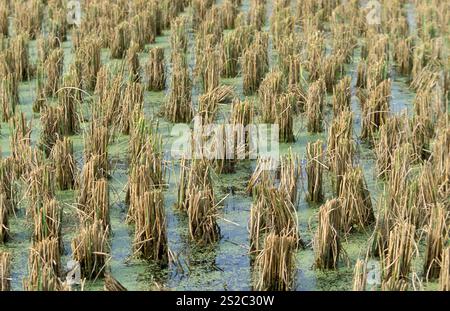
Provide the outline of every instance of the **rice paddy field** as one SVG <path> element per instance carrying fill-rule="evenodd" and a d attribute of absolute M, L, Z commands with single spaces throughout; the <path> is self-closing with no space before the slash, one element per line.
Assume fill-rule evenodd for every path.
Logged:
<path fill-rule="evenodd" d="M 0 291 L 240 290 L 283 291 L 450 290 L 450 135 L 449 116 L 450 60 L 450 2 L 437 0 L 110 0 L 74 1 L 52 0 L 0 0 Z M 266 138 L 275 131 L 279 157 L 252 156 L 252 127 L 263 124 L 278 126 L 257 134 Z M 212 136 L 204 129 L 212 123 L 220 134 L 231 128 L 231 135 Z M 180 142 L 192 150 L 179 156 Z M 200 122 L 200 137 L 191 133 Z M 225 145 L 230 154 L 217 156 Z M 200 150 L 200 156 L 192 157 L 193 150 Z M 215 157 L 204 156 L 209 149 Z"/>

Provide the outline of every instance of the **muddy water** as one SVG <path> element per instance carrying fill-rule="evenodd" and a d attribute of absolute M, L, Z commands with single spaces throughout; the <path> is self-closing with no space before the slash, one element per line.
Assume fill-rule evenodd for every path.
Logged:
<path fill-rule="evenodd" d="M 160 118 L 159 131 L 163 136 L 167 158 L 165 204 L 168 228 L 169 247 L 178 258 L 179 263 L 162 270 L 154 264 L 133 258 L 132 249 L 134 227 L 126 224 L 125 192 L 127 180 L 127 137 L 119 136 L 110 147 L 109 154 L 113 169 L 112 177 L 110 181 L 111 219 L 112 232 L 111 239 L 111 257 L 109 263 L 112 273 L 129 290 L 151 290 L 161 286 L 176 290 L 250 290 L 252 286 L 252 273 L 248 251 L 249 242 L 247 228 L 252 198 L 245 194 L 244 187 L 256 163 L 248 161 L 239 163 L 235 174 L 219 176 L 214 176 L 217 200 L 222 200 L 220 218 L 221 239 L 214 247 L 200 248 L 189 241 L 187 217 L 173 208 L 176 196 L 178 169 L 169 156 L 170 144 L 175 138 L 170 136 L 171 125 Z M 305 200 L 306 178 L 304 172 L 306 143 L 320 139 L 326 142 L 326 129 L 322 134 L 312 135 L 307 133 L 303 119 L 300 115 L 295 121 L 296 142 L 292 144 L 281 144 L 281 150 L 284 154 L 290 147 L 301 156 L 303 166 L 298 213 L 300 234 L 308 246 L 303 250 L 299 250 L 296 256 L 297 272 L 295 290 L 351 290 L 352 271 L 356 259 L 365 255 L 369 233 L 352 234 L 342 243 L 346 256 L 337 271 L 321 272 L 313 269 L 314 253 L 311 243 L 317 224 L 318 206 L 310 204 Z M 31 225 L 25 214 L 27 203 L 25 197 L 20 203 L 21 208 L 11 222 L 12 241 L 0 247 L 11 252 L 13 256 L 12 271 L 12 285 L 14 290 L 22 290 L 22 279 L 26 277 Z M 77 220 L 73 204 L 77 195 L 74 191 L 58 192 L 58 197 L 64 209 L 63 221 L 64 265 L 71 257 L 70 242 L 77 230 Z M 393 75 L 391 113 L 410 112 L 414 96 L 403 79 L 392 70 Z M 375 179 L 373 151 L 358 143 L 358 161 L 363 168 L 374 205 L 382 191 L 382 184 Z M 39 116 L 32 113 L 31 107 L 35 96 L 35 81 L 20 84 L 20 109 L 25 112 L 28 119 L 33 119 L 33 143 L 38 142 L 40 129 Z M 150 117 L 157 117 L 165 96 L 165 92 L 145 92 L 145 113 Z M 2 157 L 9 156 L 9 125 L 3 122 L 0 136 Z M 360 130 L 360 106 L 357 98 L 353 95 L 352 106 L 354 113 L 354 135 L 357 140 Z M 75 154 L 79 169 L 83 163 L 83 136 L 73 136 Z M 355 96 L 356 67 L 360 51 L 356 49 L 354 62 L 346 67 L 346 73 L 352 77 L 352 91 Z M 167 61 L 170 53 L 168 40 L 169 32 L 165 32 L 163 36 L 157 38 L 156 43 L 146 47 L 159 46 L 165 48 Z M 242 97 L 242 77 L 234 79 L 223 79 L 221 83 L 235 86 L 237 94 Z M 66 70 L 73 59 L 70 40 L 64 44 Z M 86 282 L 86 290 L 101 290 L 103 285 L 101 280 Z M 330 181 L 327 175 L 325 189 L 328 197 L 332 197 Z M 109 63 L 109 52 L 105 50 L 102 54 L 102 63 Z M 31 42 L 31 57 L 35 59 L 35 42 Z M 242 11 L 248 11 L 249 1 L 244 0 Z M 140 55 L 141 65 L 145 62 L 147 54 Z M 231 108 L 225 105 L 220 112 L 227 113 Z M 194 102 L 198 93 L 198 84 L 194 89 Z M 271 64 L 275 63 L 275 55 L 271 52 Z M 194 56 L 191 52 L 191 69 L 194 64 Z M 412 8 L 408 8 L 408 16 L 413 16 Z M 328 114 L 326 124 L 331 120 Z M 194 40 L 191 34 L 191 47 Z M 90 109 L 84 108 L 86 114 Z"/>

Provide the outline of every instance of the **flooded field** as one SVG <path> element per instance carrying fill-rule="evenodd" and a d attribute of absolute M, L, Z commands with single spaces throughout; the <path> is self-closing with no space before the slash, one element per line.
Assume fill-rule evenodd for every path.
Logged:
<path fill-rule="evenodd" d="M 450 127 L 448 122 L 449 54 L 449 5 L 442 1 L 375 1 L 381 23 L 372 24 L 366 15 L 373 11 L 362 1 L 193 0 L 189 1 L 151 0 L 81 1 L 80 25 L 66 21 L 68 9 L 65 1 L 7 1 L 0 5 L 0 23 L 7 23 L 7 30 L 0 37 L 0 60 L 2 117 L 0 138 L 1 178 L 0 209 L 6 238 L 0 240 L 0 268 L 1 290 L 68 290 L 67 263 L 74 259 L 81 264 L 81 284 L 72 285 L 72 290 L 105 290 L 105 273 L 128 290 L 278 290 L 315 291 L 348 290 L 449 290 Z M 197 162 L 181 160 L 173 156 L 180 133 L 173 129 L 183 123 L 194 129 L 194 115 L 211 116 L 210 123 L 227 124 L 236 113 L 237 102 L 252 104 L 251 124 L 280 124 L 279 152 L 289 169 L 258 175 L 257 184 L 249 192 L 248 185 L 258 168 L 259 159 L 225 160 L 225 165 L 232 165 L 231 173 L 217 170 L 218 161 L 206 161 L 206 171 L 200 164 L 197 172 L 204 180 L 190 190 L 195 181 L 183 184 L 182 174 L 192 174 Z M 161 78 L 149 54 L 162 49 L 163 89 L 150 91 L 150 80 Z M 57 164 L 57 149 L 67 137 L 73 149 Z M 287 246 L 282 256 L 269 255 L 271 238 Z M 40 7 L 36 20 L 18 12 L 20 6 Z M 49 213 L 48 200 L 56 200 L 58 222 Z M 62 187 L 56 177 L 68 174 L 70 187 Z M 98 223 L 101 228 L 90 236 L 79 234 Z M 290 175 L 291 194 L 280 190 Z M 195 194 L 213 193 L 214 200 L 200 196 L 195 202 Z M 138 227 L 150 235 L 145 238 L 137 234 Z M 217 99 L 219 89 L 226 92 L 224 99 Z M 280 98 L 286 95 L 289 101 L 285 108 Z M 18 101 L 13 103 L 13 91 L 17 91 Z M 314 145 L 321 150 L 311 155 Z M 45 246 L 54 240 L 56 247 Z M 32 254 L 43 252 L 36 260 Z M 188 194 L 180 197 L 180 188 Z M 26 72 L 23 78 L 17 68 Z"/>

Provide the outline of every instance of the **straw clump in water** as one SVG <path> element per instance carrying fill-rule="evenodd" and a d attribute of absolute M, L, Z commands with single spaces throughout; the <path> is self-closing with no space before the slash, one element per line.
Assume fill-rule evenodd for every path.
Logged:
<path fill-rule="evenodd" d="M 342 247 L 340 239 L 341 225 L 341 210 L 340 201 L 336 199 L 333 199 L 328 201 L 320 207 L 318 217 L 319 219 L 318 228 L 314 238 L 315 263 L 315 267 L 319 269 L 337 269 Z"/>
<path fill-rule="evenodd" d="M 245 95 L 249 95 L 253 94 L 258 90 L 261 83 L 264 77 L 269 70 L 269 62 L 267 49 L 268 49 L 268 33 L 257 33 L 253 42 L 243 53 L 241 68 L 243 77 L 243 89 Z"/>
<path fill-rule="evenodd" d="M 139 256 L 149 260 L 154 260 L 163 266 L 168 265 L 168 247 L 166 227 L 166 220 L 163 203 L 164 203 L 162 191 L 159 189 L 144 193 L 139 202 L 137 210 L 135 212 L 136 217 L 135 224 L 135 236 L 134 245 L 135 251 Z"/>
<path fill-rule="evenodd" d="M 11 256 L 9 253 L 5 252 L 0 252 L 0 291 L 9 291 L 11 288 L 10 282 L 11 280 Z"/>
<path fill-rule="evenodd" d="M 64 287 L 59 277 L 61 270 L 61 264 L 59 243 L 57 238 L 48 238 L 34 244 L 30 251 L 28 263 L 28 277 L 23 282 L 24 289 L 28 291 L 57 291 L 64 290 Z"/>
<path fill-rule="evenodd" d="M 427 246 L 425 254 L 424 271 L 425 278 L 431 280 L 439 278 L 444 253 L 444 249 L 449 236 L 448 221 L 448 212 L 442 204 L 436 204 L 431 210 L 430 220 L 428 229 L 427 240 Z"/>
<path fill-rule="evenodd" d="M 172 67 L 173 69 L 171 78 L 170 89 L 165 105 L 164 114 L 165 118 L 171 122 L 190 122 L 193 115 L 193 108 L 191 100 L 191 90 L 192 84 L 187 63 L 186 56 L 178 53 L 172 54 Z"/>
<path fill-rule="evenodd" d="M 109 232 L 109 228 L 105 229 L 103 225 L 100 221 L 95 220 L 92 224 L 87 223 L 81 227 L 77 236 L 73 239 L 71 244 L 72 252 L 72 258 L 80 263 L 82 276 L 90 279 L 94 279 L 104 274 L 105 270 L 105 266 L 109 257 L 109 244 L 108 240 Z"/>
<path fill-rule="evenodd" d="M 53 165 L 55 169 L 55 179 L 59 189 L 62 190 L 74 189 L 75 185 L 76 177 L 76 166 L 73 154 L 73 145 L 72 141 L 68 138 L 64 136 L 63 140 L 58 140 L 53 147 L 50 156 L 53 161 Z"/>
<path fill-rule="evenodd" d="M 292 288 L 295 274 L 294 267 L 294 252 L 296 248 L 296 240 L 289 234 L 278 235 L 274 233 L 271 233 L 266 236 L 263 249 L 256 259 L 255 265 L 259 273 L 256 285 L 256 290 L 271 290 L 284 291 Z"/>
<path fill-rule="evenodd" d="M 165 89 L 166 78 L 165 73 L 165 69 L 164 50 L 161 48 L 154 48 L 149 51 L 149 57 L 145 67 L 148 79 L 147 90 L 152 91 L 161 91 Z"/>
<path fill-rule="evenodd" d="M 320 140 L 314 143 L 308 143 L 307 148 L 307 166 L 306 166 L 308 185 L 308 200 L 312 202 L 319 203 L 322 201 L 324 196 L 322 187 L 323 185 L 323 171 L 324 167 L 323 160 L 323 144 Z"/>

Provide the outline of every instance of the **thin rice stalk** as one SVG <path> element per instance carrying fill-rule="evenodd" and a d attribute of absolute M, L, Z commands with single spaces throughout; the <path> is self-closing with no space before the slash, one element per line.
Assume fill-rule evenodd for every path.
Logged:
<path fill-rule="evenodd" d="M 434 135 L 434 131 L 429 127 L 430 119 L 418 116 L 414 116 L 410 123 L 411 131 L 411 141 L 413 148 L 414 154 L 417 162 L 420 162 L 429 158 L 430 154 L 430 150 L 431 140 Z"/>
<path fill-rule="evenodd" d="M 214 155 L 214 159 L 211 163 L 214 165 L 215 169 L 218 174 L 229 174 L 235 172 L 235 168 L 237 163 L 242 152 L 239 148 L 245 148 L 245 145 L 242 144 L 242 140 L 236 142 L 237 135 L 241 134 L 240 133 L 241 127 L 236 128 L 232 125 L 220 124 L 214 130 L 214 138 L 212 143 L 207 145 L 210 153 Z"/>
<path fill-rule="evenodd" d="M 83 213 L 81 217 L 82 221 L 88 221 L 92 220 L 101 222 L 103 224 L 104 228 L 108 228 L 110 224 L 109 207 L 109 194 L 108 179 L 103 178 L 93 182 L 92 187 L 89 198 L 85 206 L 79 206 Z"/>
<path fill-rule="evenodd" d="M 222 46 L 223 50 L 221 54 L 222 58 L 222 71 L 221 75 L 225 78 L 233 78 L 238 75 L 239 65 L 239 59 L 241 52 L 240 45 L 239 47 L 239 42 L 241 38 L 238 37 L 239 34 L 237 30 L 228 33 L 224 35 Z"/>
<path fill-rule="evenodd" d="M 276 50 L 278 55 L 277 59 L 278 65 L 283 74 L 287 76 L 288 80 L 292 79 L 296 80 L 304 78 L 303 71 L 306 67 L 304 58 L 300 52 L 303 42 L 303 38 L 300 38 L 291 32 L 291 33 L 285 35 L 282 41 L 278 43 Z M 297 71 L 293 70 L 289 68 L 292 64 L 293 69 L 297 69 Z"/>
<path fill-rule="evenodd" d="M 254 199 L 250 211 L 249 231 L 250 247 L 250 252 L 258 254 L 257 253 L 261 251 L 263 246 L 261 245 L 265 235 L 268 231 L 268 224 L 267 224 L 270 207 L 269 208 L 270 203 L 266 199 L 266 192 L 264 190 L 263 186 L 257 185 L 254 191 Z"/>
<path fill-rule="evenodd" d="M 288 80 L 288 85 L 292 87 L 295 86 L 302 86 L 302 89 L 306 79 L 305 81 L 304 74 L 304 64 L 302 58 L 300 54 L 295 54 L 293 55 L 288 55 L 283 59 L 286 63 L 286 69 Z"/>
<path fill-rule="evenodd" d="M 49 33 L 56 38 L 58 41 L 63 42 L 67 40 L 67 34 L 68 26 L 67 13 L 66 9 L 61 4 L 61 7 L 55 7 L 49 8 Z"/>
<path fill-rule="evenodd" d="M 14 171 L 17 177 L 23 173 L 28 171 L 31 165 L 30 160 L 32 151 L 31 144 L 31 127 L 32 129 L 31 121 L 27 123 L 24 113 L 17 113 L 14 117 L 10 119 L 10 127 L 12 131 L 10 138 L 10 142 L 11 158 L 7 158 L 14 163 L 8 163 L 14 165 Z"/>
<path fill-rule="evenodd" d="M 416 197 L 417 193 L 416 184 L 410 182 L 412 160 L 411 155 L 412 153 L 411 144 L 404 144 L 394 151 L 392 162 L 392 168 L 387 179 L 387 188 L 389 211 L 394 219 L 408 219 L 412 224 L 416 224 L 417 216 L 418 218 L 417 208 L 411 200 Z"/>
<path fill-rule="evenodd" d="M 123 99 L 123 77 L 122 73 L 118 73 L 110 83 L 110 86 L 107 88 L 108 92 L 106 92 L 104 100 L 106 108 L 105 116 L 106 120 L 105 121 L 107 125 L 112 127 L 113 130 L 120 126 L 120 118 L 121 110 L 120 110 Z"/>
<path fill-rule="evenodd" d="M 232 104 L 230 120 L 231 123 L 235 125 L 242 125 L 245 127 L 250 124 L 254 123 L 254 104 L 252 101 L 248 100 L 243 101 L 237 100 L 235 99 Z"/>
<path fill-rule="evenodd" d="M 197 48 L 203 45 L 206 48 L 215 46 L 221 42 L 224 30 L 223 19 L 223 15 L 218 5 L 214 5 L 211 9 L 207 11 L 205 18 L 199 26 L 197 33 L 198 38 L 197 43 Z M 195 55 L 199 55 L 198 53 Z"/>

